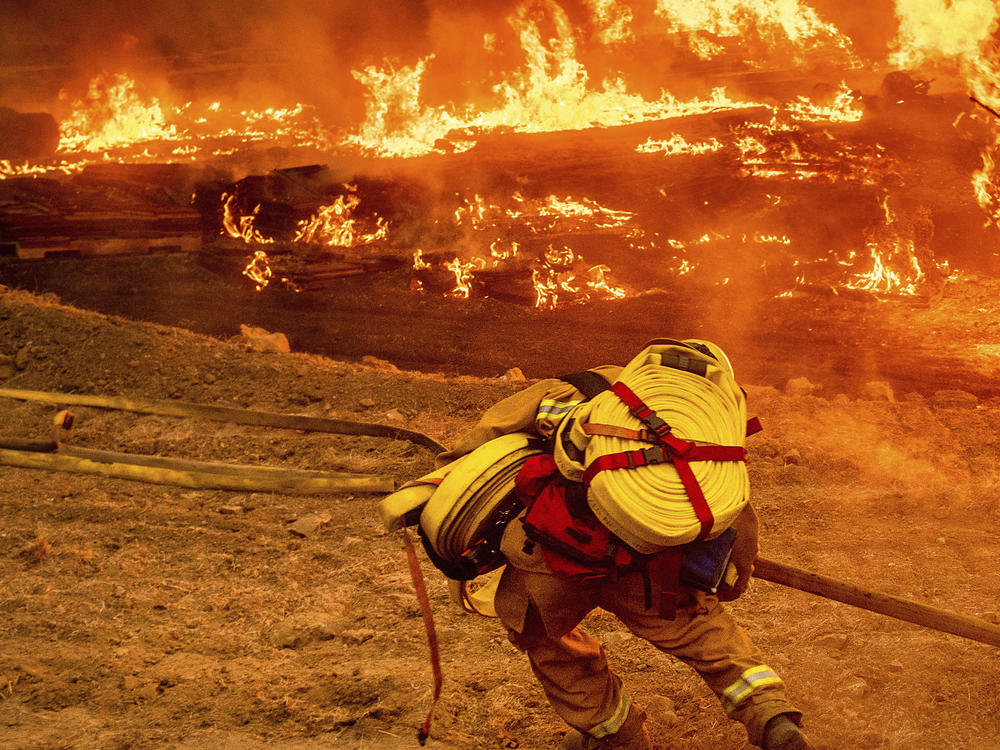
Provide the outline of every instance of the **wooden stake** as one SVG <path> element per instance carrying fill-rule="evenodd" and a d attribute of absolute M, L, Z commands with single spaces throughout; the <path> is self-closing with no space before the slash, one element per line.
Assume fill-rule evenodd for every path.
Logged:
<path fill-rule="evenodd" d="M 928 628 L 952 634 L 994 646 L 1000 647 L 1000 627 L 989 622 L 921 604 L 897 597 L 869 590 L 831 578 L 767 559 L 759 558 L 755 561 L 754 577 L 766 580 Z"/>

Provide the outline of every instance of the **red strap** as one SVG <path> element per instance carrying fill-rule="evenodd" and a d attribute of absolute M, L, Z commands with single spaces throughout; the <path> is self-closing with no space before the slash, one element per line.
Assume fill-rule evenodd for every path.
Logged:
<path fill-rule="evenodd" d="M 711 532 L 714 522 L 714 517 L 704 495 L 688 461 L 675 456 L 673 462 L 698 519 L 701 527 L 697 540 L 706 539 Z"/>
<path fill-rule="evenodd" d="M 403 528 L 403 535 L 411 576 L 420 606 L 427 636 L 434 679 L 434 690 L 432 703 L 424 722 L 417 734 L 420 746 L 424 746 L 429 735 L 433 712 L 441 693 L 443 680 L 436 631 L 429 599 L 426 588 L 413 543 L 408 532 Z"/>
<path fill-rule="evenodd" d="M 658 444 L 654 447 L 600 456 L 587 466 L 582 480 L 585 486 L 589 486 L 594 476 L 601 471 L 641 466 L 667 462 L 673 462 L 701 527 L 697 540 L 707 538 L 714 524 L 714 517 L 689 462 L 707 460 L 746 461 L 746 450 L 741 446 L 700 445 L 683 440 L 670 433 L 671 428 L 626 385 L 620 381 L 612 385 L 611 389 L 627 407 L 634 416 L 650 428 Z M 747 422 L 748 435 L 751 429 L 755 432 L 761 428 L 757 417 Z"/>
<path fill-rule="evenodd" d="M 619 381 L 612 385 L 610 390 L 617 395 L 633 415 L 649 428 L 661 439 L 670 432 L 671 427 L 663 420 L 649 407 L 623 382 Z"/>
<path fill-rule="evenodd" d="M 747 420 L 745 436 L 749 436 L 752 435 L 763 430 L 763 427 L 759 418 L 755 416 Z"/>

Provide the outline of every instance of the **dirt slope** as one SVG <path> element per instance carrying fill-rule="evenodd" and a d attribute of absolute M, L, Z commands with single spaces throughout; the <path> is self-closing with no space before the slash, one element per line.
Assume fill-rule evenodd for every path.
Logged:
<path fill-rule="evenodd" d="M 0 467 L 0 746 L 7 748 L 410 748 L 429 701 L 431 679 L 422 627 L 399 539 L 382 531 L 373 495 L 305 496 L 194 490 L 95 477 Z M 756 504 L 763 520 L 763 554 L 836 577 L 998 623 L 998 517 L 1000 405 L 955 393 L 899 402 L 792 396 L 767 387 L 750 387 L 751 406 L 767 427 L 750 445 Z M 67 308 L 54 300 L 0 288 L 0 385 L 5 387 L 164 398 L 399 424 L 448 444 L 488 405 L 524 384 L 494 379 L 446 378 L 297 354 L 259 354 L 237 343 Z M 985 750 L 1000 746 L 997 649 L 913 626 L 758 581 L 732 609 L 788 684 L 819 747 Z M 555 748 L 563 729 L 497 623 L 463 615 L 448 603 L 445 581 L 425 563 L 442 649 L 446 685 L 428 748 Z M 223 423 L 78 408 L 74 445 L 207 460 L 381 473 L 401 482 L 427 471 L 433 459 L 426 450 L 401 441 L 285 432 Z M 648 708 L 657 747 L 746 748 L 745 732 L 727 720 L 713 696 L 689 670 L 627 635 L 612 617 L 595 613 L 586 626 L 603 640 L 634 697 Z M 0 437 L 48 437 L 54 407 L 0 398 Z M 290 523 L 311 513 L 325 521 L 304 538 L 290 532 Z"/>

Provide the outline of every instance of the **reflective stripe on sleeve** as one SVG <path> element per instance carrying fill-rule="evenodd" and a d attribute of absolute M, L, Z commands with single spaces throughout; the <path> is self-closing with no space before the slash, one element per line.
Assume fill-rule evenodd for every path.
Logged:
<path fill-rule="evenodd" d="M 739 679 L 723 691 L 722 701 L 724 710 L 729 715 L 747 701 L 753 693 L 764 687 L 783 684 L 781 678 L 765 664 L 760 666 L 749 668 L 743 672 Z"/>
<path fill-rule="evenodd" d="M 617 733 L 624 723 L 631 706 L 631 700 L 626 691 L 622 690 L 619 703 L 614 713 L 610 718 L 590 729 L 587 733 L 596 739 L 599 739 Z"/>
<path fill-rule="evenodd" d="M 553 421 L 558 421 L 570 411 L 582 402 L 581 400 L 567 401 L 557 401 L 553 399 L 545 399 L 540 403 L 536 417 L 536 421 L 548 420 Z"/>

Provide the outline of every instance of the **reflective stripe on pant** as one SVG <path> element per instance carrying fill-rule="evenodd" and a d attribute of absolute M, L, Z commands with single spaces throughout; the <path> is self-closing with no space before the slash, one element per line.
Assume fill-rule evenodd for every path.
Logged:
<path fill-rule="evenodd" d="M 576 625 L 590 609 L 599 606 L 613 613 L 635 634 L 694 668 L 722 702 L 727 715 L 745 725 L 751 742 L 760 745 L 767 720 L 779 714 L 790 713 L 796 721 L 801 714 L 787 701 L 781 680 L 766 666 L 747 635 L 714 597 L 700 597 L 678 612 L 676 619 L 670 622 L 644 610 L 643 578 L 638 573 L 624 576 L 616 582 L 586 588 L 545 573 L 524 571 L 509 564 L 496 595 L 497 611 L 509 632 L 511 641 L 527 653 L 534 671 L 555 711 L 572 727 L 593 734 L 606 730 L 616 717 L 627 712 L 621 681 L 609 668 L 601 645 Z M 562 619 L 561 628 L 570 627 L 567 633 L 546 632 Z M 545 611 L 550 609 L 560 614 L 574 613 L 575 623 Z"/>

